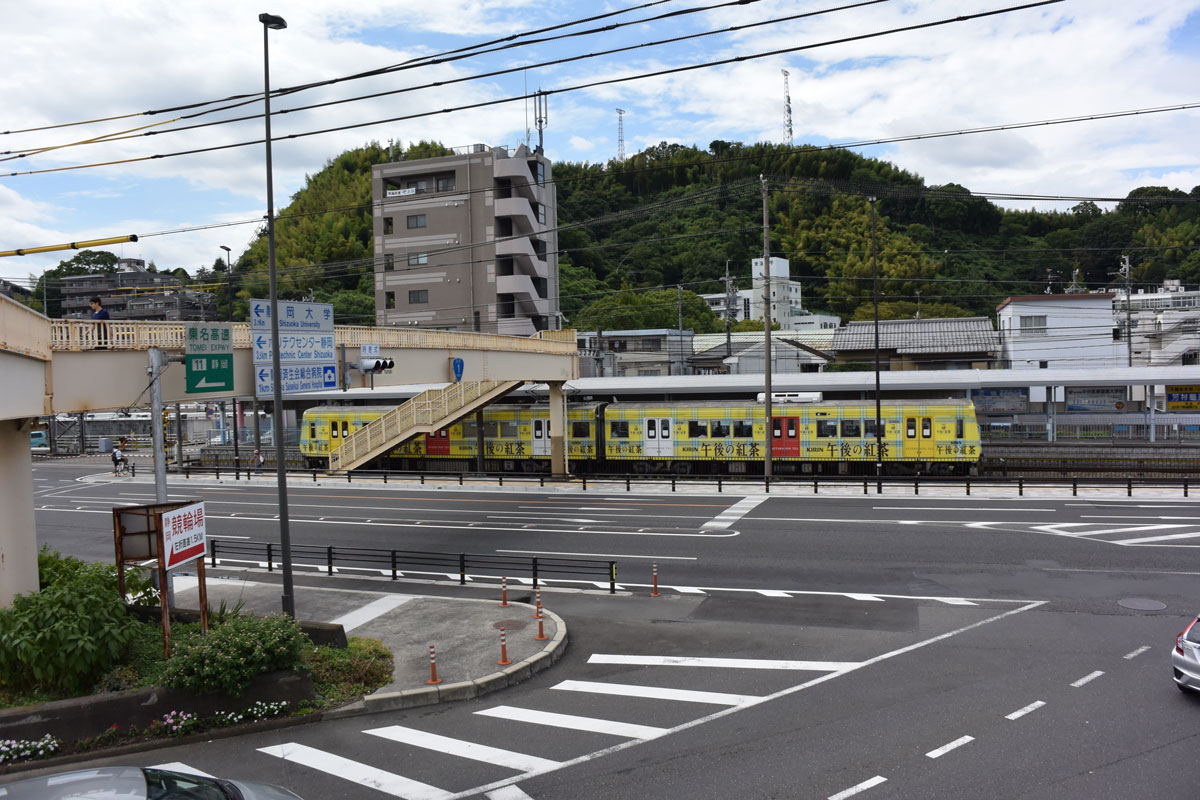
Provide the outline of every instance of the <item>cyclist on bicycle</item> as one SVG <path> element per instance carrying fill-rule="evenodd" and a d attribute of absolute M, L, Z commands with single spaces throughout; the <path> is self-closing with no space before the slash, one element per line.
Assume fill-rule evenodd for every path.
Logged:
<path fill-rule="evenodd" d="M 112 452 L 113 470 L 114 475 L 121 475 L 125 473 L 126 461 L 125 457 L 119 446 L 114 448 Z"/>

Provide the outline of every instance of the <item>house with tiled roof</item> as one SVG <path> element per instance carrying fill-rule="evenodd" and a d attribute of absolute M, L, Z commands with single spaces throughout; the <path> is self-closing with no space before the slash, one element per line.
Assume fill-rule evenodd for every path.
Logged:
<path fill-rule="evenodd" d="M 880 367 L 885 370 L 990 369 L 1000 356 L 1000 340 L 988 317 L 965 318 L 881 320 L 879 324 Z M 833 332 L 832 349 L 839 363 L 873 367 L 875 350 L 875 321 L 854 321 Z"/>

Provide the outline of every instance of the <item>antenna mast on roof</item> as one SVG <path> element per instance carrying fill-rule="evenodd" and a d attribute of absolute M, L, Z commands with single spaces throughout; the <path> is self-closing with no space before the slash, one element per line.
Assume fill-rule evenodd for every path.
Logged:
<path fill-rule="evenodd" d="M 793 143 L 793 129 L 789 82 L 789 72 L 785 69 L 781 70 L 784 82 L 784 106 L 785 110 L 784 121 L 784 128 L 786 136 L 786 142 L 790 148 Z"/>
<path fill-rule="evenodd" d="M 617 107 L 616 111 L 618 114 L 618 144 L 617 157 L 618 161 L 624 162 L 626 157 L 625 152 L 625 142 L 623 128 L 623 115 L 627 112 L 623 109 Z"/>
<path fill-rule="evenodd" d="M 544 130 L 547 126 L 548 122 L 548 98 L 545 92 L 539 89 L 535 94 L 535 125 L 538 131 L 539 139 L 538 152 L 542 152 L 544 143 Z"/>

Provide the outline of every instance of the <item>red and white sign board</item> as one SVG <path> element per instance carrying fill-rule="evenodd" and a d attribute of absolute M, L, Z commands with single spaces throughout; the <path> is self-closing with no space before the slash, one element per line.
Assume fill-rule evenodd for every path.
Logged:
<path fill-rule="evenodd" d="M 163 513 L 162 518 L 164 548 L 166 559 L 166 569 L 169 570 L 203 557 L 207 554 L 205 513 L 203 501 L 171 511 Z"/>

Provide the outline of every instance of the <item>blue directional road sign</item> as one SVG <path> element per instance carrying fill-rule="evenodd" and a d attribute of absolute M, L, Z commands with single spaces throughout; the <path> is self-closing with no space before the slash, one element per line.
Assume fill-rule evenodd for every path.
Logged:
<path fill-rule="evenodd" d="M 279 338 L 278 349 L 281 367 L 281 387 L 284 394 L 321 390 L 337 386 L 337 357 L 335 341 L 333 308 L 331 304 L 279 301 Z M 256 395 L 263 397 L 274 393 L 271 371 L 273 350 L 277 347 L 271 335 L 271 301 L 252 299 L 250 305 L 251 340 L 255 372 Z"/>

